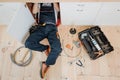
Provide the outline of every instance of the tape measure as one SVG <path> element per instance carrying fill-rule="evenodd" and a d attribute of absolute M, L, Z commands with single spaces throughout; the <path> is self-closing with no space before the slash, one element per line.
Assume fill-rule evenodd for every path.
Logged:
<path fill-rule="evenodd" d="M 71 34 L 76 34 L 76 29 L 75 28 L 71 28 L 70 31 Z"/>

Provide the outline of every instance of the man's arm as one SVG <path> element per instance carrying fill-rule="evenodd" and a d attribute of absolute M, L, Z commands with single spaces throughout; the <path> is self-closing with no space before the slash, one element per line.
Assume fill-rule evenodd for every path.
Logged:
<path fill-rule="evenodd" d="M 38 15 L 40 8 L 38 3 L 34 3 L 32 12 L 36 21 L 35 25 L 37 23 L 38 23 L 39 18 Z"/>
<path fill-rule="evenodd" d="M 60 15 L 60 8 L 58 4 L 59 3 L 53 3 L 54 5 L 54 7 L 57 12 L 57 19 L 56 26 L 59 26 L 61 24 Z"/>
<path fill-rule="evenodd" d="M 39 12 L 39 8 L 38 3 L 34 3 L 32 12 L 33 14 L 37 14 Z"/>
<path fill-rule="evenodd" d="M 54 7 L 58 13 L 60 10 L 58 3 L 52 3 L 54 4 Z"/>

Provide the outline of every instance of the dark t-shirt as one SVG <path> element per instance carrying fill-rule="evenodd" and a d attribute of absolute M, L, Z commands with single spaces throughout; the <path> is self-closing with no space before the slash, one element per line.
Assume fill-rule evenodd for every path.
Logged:
<path fill-rule="evenodd" d="M 40 13 L 39 18 L 40 16 L 39 23 L 49 22 L 56 23 L 55 16 L 54 8 L 53 3 L 40 3 Z"/>

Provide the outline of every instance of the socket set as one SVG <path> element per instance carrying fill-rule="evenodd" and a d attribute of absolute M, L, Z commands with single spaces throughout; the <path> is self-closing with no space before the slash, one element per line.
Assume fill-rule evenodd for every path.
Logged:
<path fill-rule="evenodd" d="M 101 30 L 102 29 L 98 26 L 94 26 L 94 27 L 89 28 L 78 33 L 78 36 L 80 40 L 84 46 L 89 55 L 91 59 L 96 59 L 114 50 L 107 38 Z"/>

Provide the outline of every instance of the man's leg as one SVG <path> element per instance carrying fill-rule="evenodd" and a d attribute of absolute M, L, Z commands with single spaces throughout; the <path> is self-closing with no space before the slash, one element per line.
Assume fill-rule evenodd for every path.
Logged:
<path fill-rule="evenodd" d="M 40 41 L 44 39 L 46 37 L 44 33 L 44 28 L 40 28 L 37 30 L 29 36 L 25 43 L 25 47 L 31 49 L 32 50 L 39 51 L 43 51 L 47 49 L 48 47 L 48 45 L 44 45 L 40 44 Z"/>
<path fill-rule="evenodd" d="M 55 64 L 56 60 L 59 55 L 59 54 L 62 50 L 59 38 L 58 39 L 57 31 L 55 30 L 52 31 L 51 30 L 49 34 L 48 32 L 48 37 L 47 37 L 51 47 L 51 50 L 46 61 L 47 62 L 42 63 L 41 70 L 40 69 L 41 74 L 41 78 L 44 78 L 47 71 L 49 67 L 49 65 L 51 65 Z M 52 28 L 51 26 L 50 28 Z M 55 26 L 55 28 L 56 28 L 56 27 Z"/>
<path fill-rule="evenodd" d="M 47 37 L 51 47 L 51 50 L 46 61 L 46 65 L 54 65 L 56 61 L 57 58 L 62 50 L 60 40 L 57 34 L 57 31 L 53 30 L 55 31 L 51 31 L 48 35 L 48 37 Z M 55 28 L 56 28 L 56 27 L 55 26 Z"/>

